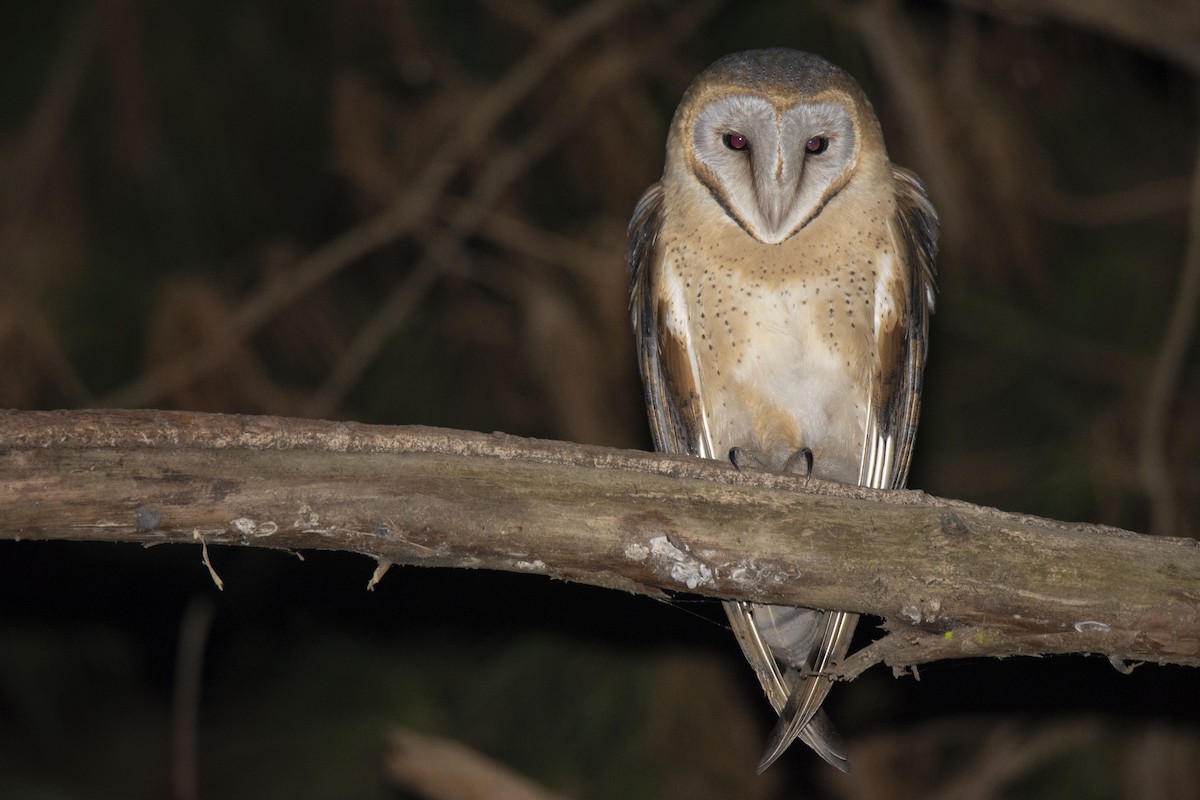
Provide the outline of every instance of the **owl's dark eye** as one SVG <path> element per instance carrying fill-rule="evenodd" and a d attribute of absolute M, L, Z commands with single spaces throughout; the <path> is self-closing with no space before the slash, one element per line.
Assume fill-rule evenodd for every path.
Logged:
<path fill-rule="evenodd" d="M 749 149 L 750 144 L 747 138 L 737 133 L 726 133 L 723 137 L 722 141 L 727 148 L 736 151 L 745 151 Z"/>
<path fill-rule="evenodd" d="M 829 145 L 829 139 L 826 137 L 812 137 L 805 143 L 805 150 L 807 154 L 814 155 L 818 155 L 826 151 Z"/>

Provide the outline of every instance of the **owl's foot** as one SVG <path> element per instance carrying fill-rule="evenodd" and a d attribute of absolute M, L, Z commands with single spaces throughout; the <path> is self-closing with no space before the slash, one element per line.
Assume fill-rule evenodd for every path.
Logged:
<path fill-rule="evenodd" d="M 733 466 L 740 472 L 747 468 L 768 470 L 773 466 L 768 462 L 761 451 L 753 448 L 739 447 L 734 447 L 729 450 L 728 457 Z M 802 447 L 791 454 L 777 470 L 789 473 L 797 473 L 799 465 L 804 464 L 804 475 L 806 483 L 812 475 L 814 463 L 813 451 L 807 447 Z"/>
<path fill-rule="evenodd" d="M 790 455 L 783 465 L 782 471 L 790 473 L 797 472 L 797 468 L 802 462 L 804 465 L 804 474 L 806 483 L 811 477 L 813 472 L 814 462 L 814 455 L 811 449 L 807 447 L 802 447 Z"/>
<path fill-rule="evenodd" d="M 731 463 L 738 472 L 743 472 L 746 468 L 767 470 L 768 466 L 760 450 L 743 447 L 732 447 L 728 453 L 728 457 Z"/>

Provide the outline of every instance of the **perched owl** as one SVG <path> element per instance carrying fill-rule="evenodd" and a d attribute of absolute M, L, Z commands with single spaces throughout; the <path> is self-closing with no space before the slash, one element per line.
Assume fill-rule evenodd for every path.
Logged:
<path fill-rule="evenodd" d="M 711 64 L 688 88 L 670 125 L 663 178 L 641 197 L 630 224 L 628 258 L 632 281 L 631 310 L 652 430 L 657 449 L 781 470 L 804 467 L 819 478 L 886 489 L 904 486 L 917 423 L 934 287 L 937 217 L 917 176 L 889 162 L 878 121 L 863 91 L 847 73 L 817 56 L 784 48 L 736 53 Z M 724 604 L 733 631 L 780 719 L 758 768 L 763 771 L 798 737 L 837 768 L 848 770 L 846 755 L 820 706 L 832 683 L 822 675 L 845 655 L 858 617 L 856 613 L 730 602 Z"/>

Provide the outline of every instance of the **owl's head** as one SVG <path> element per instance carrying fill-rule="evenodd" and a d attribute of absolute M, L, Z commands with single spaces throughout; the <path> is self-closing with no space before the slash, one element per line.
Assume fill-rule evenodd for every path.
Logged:
<path fill-rule="evenodd" d="M 887 161 L 876 116 L 862 90 L 848 74 L 818 56 L 785 48 L 741 52 L 719 59 L 698 76 L 686 92 L 673 120 L 667 151 L 667 178 L 685 180 L 692 175 L 732 220 L 756 240 L 776 245 L 792 237 L 819 215 L 827 203 L 848 185 L 860 167 L 884 165 Z"/>

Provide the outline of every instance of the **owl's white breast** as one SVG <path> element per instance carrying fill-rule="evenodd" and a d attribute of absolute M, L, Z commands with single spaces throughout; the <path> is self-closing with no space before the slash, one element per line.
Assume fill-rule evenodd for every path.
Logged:
<path fill-rule="evenodd" d="M 776 467 L 803 446 L 813 450 L 816 475 L 853 484 L 858 479 L 869 403 L 876 283 L 871 267 L 879 251 L 842 242 L 823 246 L 819 226 L 811 235 L 773 246 L 755 242 L 736 226 L 719 224 L 706 227 L 664 228 L 664 258 L 660 265 L 666 325 L 688 345 L 691 365 L 699 391 L 713 457 L 722 457 L 732 446 L 756 449 Z"/>

